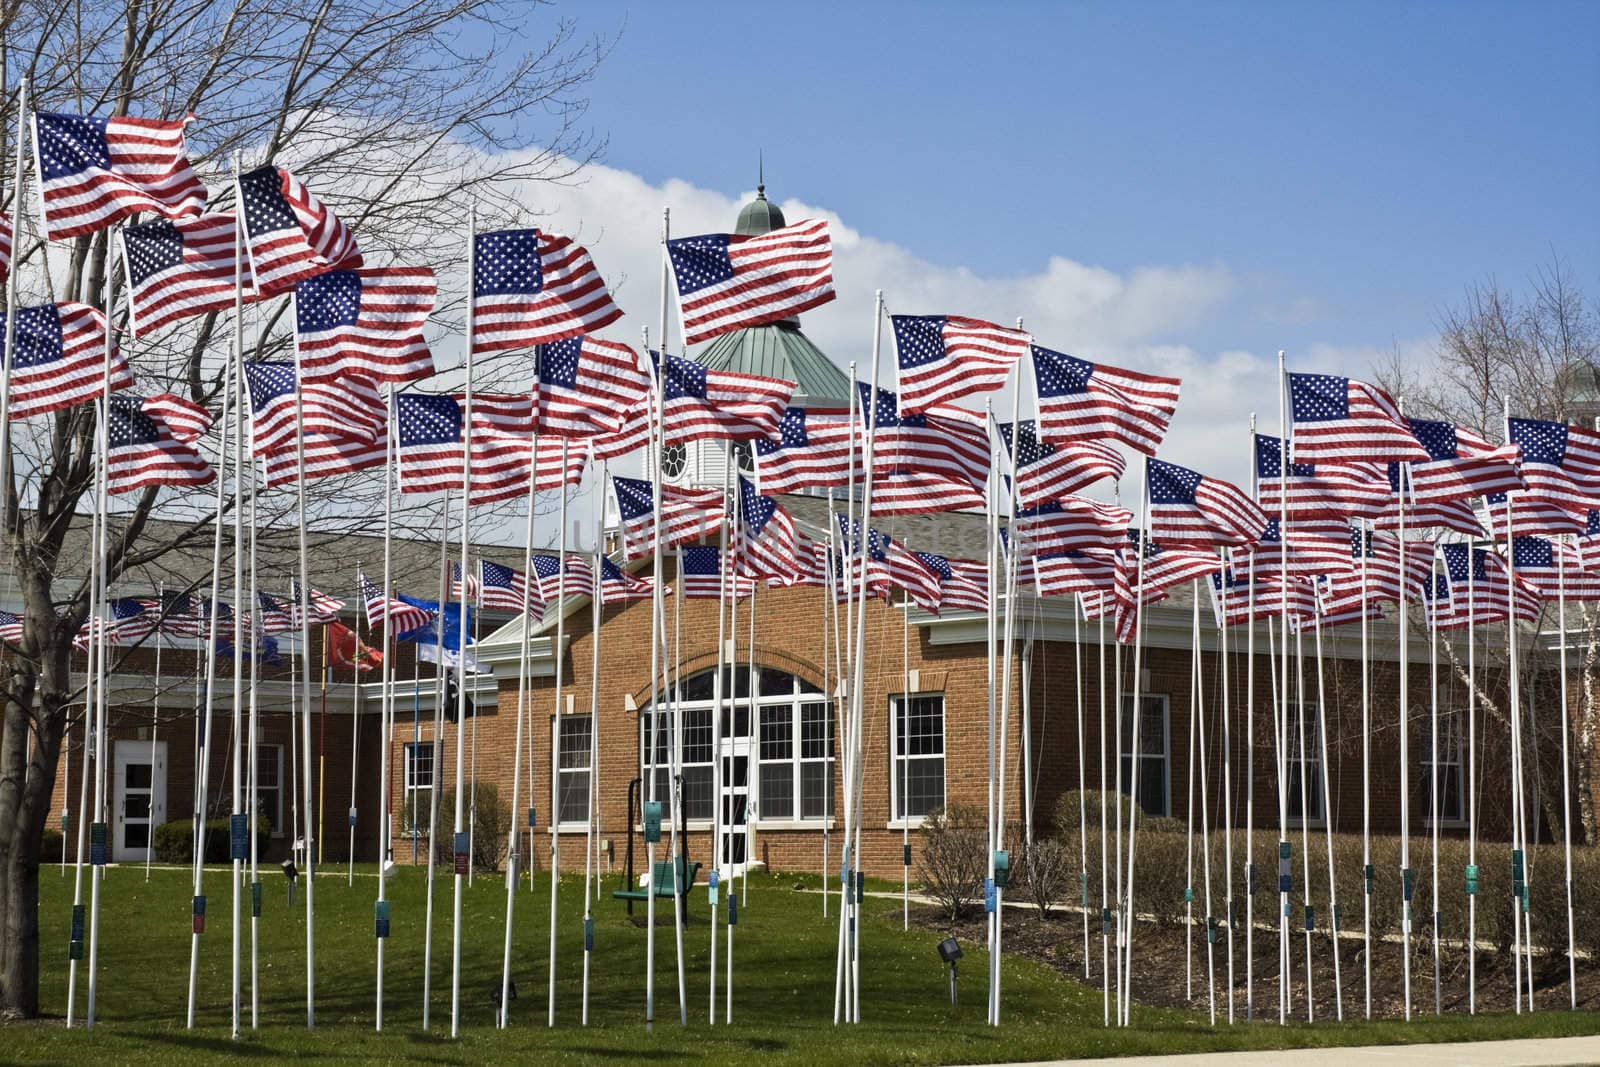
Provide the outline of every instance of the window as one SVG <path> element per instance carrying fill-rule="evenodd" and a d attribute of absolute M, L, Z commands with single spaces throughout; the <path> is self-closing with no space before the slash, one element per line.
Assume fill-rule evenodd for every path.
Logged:
<path fill-rule="evenodd" d="M 429 808 L 432 802 L 431 793 L 434 783 L 435 746 L 432 741 L 404 744 L 404 783 L 403 810 L 406 814 L 409 832 L 414 835 L 425 835 L 427 831 Z"/>
<path fill-rule="evenodd" d="M 590 810 L 591 765 L 593 732 L 592 719 L 587 715 L 577 716 L 561 716 L 556 723 L 559 780 L 558 785 L 559 823 L 588 825 Z"/>
<path fill-rule="evenodd" d="M 686 706 L 681 708 L 684 719 L 682 766 L 683 810 L 687 820 L 708 822 L 713 816 L 713 782 L 711 709 Z M 671 803 L 673 724 L 673 710 L 664 708 L 654 714 L 657 724 L 657 742 L 655 752 L 655 800 L 661 803 L 664 823 L 670 823 L 675 816 Z M 652 715 L 647 707 L 640 715 L 641 754 L 646 752 L 645 740 Z M 652 799 L 647 788 L 641 796 L 641 801 Z M 645 778 L 645 767 L 641 765 L 641 779 Z"/>
<path fill-rule="evenodd" d="M 283 832 L 283 746 L 257 744 L 256 797 L 257 812 L 270 823 L 272 837 L 281 836 Z"/>
<path fill-rule="evenodd" d="M 1287 749 L 1288 788 L 1287 805 L 1289 817 L 1294 820 L 1302 819 L 1302 780 L 1304 785 L 1304 816 L 1307 822 L 1320 822 L 1324 820 L 1322 769 L 1320 757 L 1320 722 L 1317 706 L 1313 703 L 1300 704 L 1290 703 L 1289 710 Z"/>
<path fill-rule="evenodd" d="M 783 670 L 757 667 L 753 675 L 748 667 L 724 668 L 720 734 L 730 780 L 722 783 L 733 804 L 742 809 L 749 789 L 758 821 L 787 821 L 830 818 L 833 814 L 834 731 L 829 706 L 815 686 Z M 679 710 L 683 716 L 683 787 L 685 814 L 689 820 L 712 821 L 715 811 L 714 744 L 712 715 L 716 697 L 715 670 L 702 672 L 679 681 Z M 670 794 L 671 709 L 663 709 L 658 715 L 656 798 L 665 802 Z M 648 752 L 644 743 L 650 716 L 647 708 L 641 715 L 641 752 Z"/>
<path fill-rule="evenodd" d="M 1170 794 L 1168 697 L 1164 695 L 1142 695 L 1139 731 L 1138 804 L 1145 813 L 1152 816 L 1170 816 Z M 1132 795 L 1134 763 L 1133 741 L 1134 725 L 1132 696 L 1124 696 L 1120 719 L 1121 735 L 1121 788 L 1124 795 Z"/>
<path fill-rule="evenodd" d="M 910 697 L 909 701 L 903 696 L 892 698 L 893 709 L 891 749 L 894 761 L 893 788 L 893 808 L 895 819 L 918 819 L 945 804 L 945 778 L 944 699 L 942 693 Z"/>
<path fill-rule="evenodd" d="M 1440 710 L 1438 723 L 1439 733 L 1437 765 L 1438 775 L 1439 813 L 1444 824 L 1465 822 L 1464 770 L 1465 750 L 1465 713 L 1462 709 Z M 1421 758 L 1426 817 L 1431 825 L 1433 818 L 1433 741 L 1430 735 L 1431 723 L 1425 719 Z"/>

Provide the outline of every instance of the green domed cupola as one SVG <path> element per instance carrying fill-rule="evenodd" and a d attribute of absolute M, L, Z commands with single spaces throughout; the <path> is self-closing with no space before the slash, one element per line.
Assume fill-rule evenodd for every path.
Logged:
<path fill-rule="evenodd" d="M 743 207 L 738 216 L 734 233 L 741 235 L 762 235 L 787 225 L 780 207 L 765 198 L 764 183 L 758 183 L 756 199 Z"/>

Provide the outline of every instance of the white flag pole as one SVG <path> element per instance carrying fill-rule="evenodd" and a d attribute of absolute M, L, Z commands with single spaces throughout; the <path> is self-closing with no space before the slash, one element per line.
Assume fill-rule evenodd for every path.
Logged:
<path fill-rule="evenodd" d="M 1468 812 L 1468 869 L 1466 873 L 1468 888 L 1468 937 L 1469 1015 L 1476 1015 L 1476 913 L 1478 873 L 1477 864 L 1477 807 L 1476 784 L 1477 737 L 1475 651 L 1476 645 L 1475 622 L 1475 591 L 1472 542 L 1469 538 L 1465 544 L 1467 563 L 1467 672 L 1468 728 L 1466 801 Z M 1485 500 L 1486 509 L 1489 513 L 1492 530 L 1492 510 Z"/>
<path fill-rule="evenodd" d="M 107 569 L 103 562 L 98 569 L 95 613 L 90 620 L 90 643 L 98 645 L 96 699 L 94 814 L 105 840 L 100 863 L 94 864 L 91 871 L 91 898 L 88 954 L 89 961 L 85 1023 L 87 1029 L 93 1029 L 96 1019 L 99 908 L 100 892 L 111 847 L 106 790 L 109 759 L 107 682 L 108 635 L 105 621 L 101 616 L 107 601 Z M 96 509 L 99 519 L 95 553 L 104 559 L 107 548 L 107 468 L 111 333 L 111 275 L 108 270 L 106 282 L 107 331 L 106 354 L 106 376 L 107 396 L 100 407 L 97 438 Z"/>
<path fill-rule="evenodd" d="M 997 483 L 997 468 L 991 444 L 986 511 L 988 518 L 987 582 L 988 596 L 985 639 L 987 712 L 986 723 L 987 758 L 985 904 L 988 990 L 986 1004 L 986 1023 L 994 1025 L 996 938 L 996 914 L 993 905 L 996 835 L 996 792 L 997 758 L 996 739 L 998 708 L 998 600 L 1004 581 L 999 529 L 999 503 L 1000 487 Z M 991 401 L 986 400 L 986 429 L 992 436 L 995 426 Z M 906 720 L 909 724 L 909 702 L 906 703 Z"/>
<path fill-rule="evenodd" d="M 732 463 L 724 466 L 722 494 L 723 508 L 717 531 L 718 557 L 717 643 L 713 684 L 713 712 L 711 716 L 713 771 L 712 861 L 709 868 L 708 883 L 713 879 L 720 881 L 725 831 L 722 821 L 722 798 L 723 794 L 721 713 L 723 698 L 723 679 L 726 645 L 729 552 L 728 513 Z M 716 1021 L 718 910 L 717 885 L 712 881 L 709 893 L 710 922 L 708 988 L 708 1022 L 714 1025 Z M 682 569 L 680 553 L 679 563 L 680 585 Z"/>
<path fill-rule="evenodd" d="M 1430 713 L 1430 770 L 1429 813 L 1432 833 L 1431 850 L 1431 886 L 1432 908 L 1431 915 L 1434 999 L 1436 1015 L 1442 1014 L 1440 939 L 1441 928 L 1440 917 L 1439 857 L 1441 816 L 1440 807 L 1439 760 L 1438 668 L 1439 591 L 1431 573 L 1429 590 L 1434 611 L 1430 619 L 1425 611 L 1424 619 L 1429 623 Z"/>
<path fill-rule="evenodd" d="M 1195 699 L 1195 716 L 1197 721 L 1198 751 L 1201 802 L 1200 806 L 1202 857 L 1204 876 L 1208 1003 L 1210 1023 L 1214 1026 L 1216 1021 L 1215 945 L 1215 924 L 1212 909 L 1212 894 L 1208 806 L 1210 798 L 1206 757 L 1204 713 L 1199 674 L 1194 675 Z M 1194 585 L 1193 607 L 1196 663 L 1199 659 L 1200 639 L 1200 590 L 1198 580 Z"/>
<path fill-rule="evenodd" d="M 1505 505 L 1506 515 L 1507 632 L 1512 774 L 1511 788 L 1513 869 L 1521 868 L 1523 879 L 1513 906 L 1514 950 L 1518 968 L 1515 994 L 1517 1014 L 1522 1011 L 1522 923 L 1518 913 L 1527 914 L 1527 840 L 1522 791 L 1524 787 L 1521 745 L 1520 685 L 1516 607 L 1515 568 L 1512 552 L 1514 541 L 1513 502 L 1508 492 Z M 1533 1011 L 1531 926 L 1527 937 L 1528 1011 Z M 1509 395 L 1503 398 L 1503 413 L 1506 441 L 1510 442 Z"/>
<path fill-rule="evenodd" d="M 1081 603 L 1074 597 L 1073 606 L 1074 638 L 1074 669 L 1077 739 L 1080 823 L 1080 900 L 1083 930 L 1084 980 L 1090 980 L 1089 888 L 1087 858 L 1087 813 L 1085 803 L 1087 781 L 1085 764 L 1087 758 L 1081 621 L 1083 616 Z M 1100 747 L 1103 756 L 1104 747 L 1103 742 Z"/>
<path fill-rule="evenodd" d="M 1571 762 L 1569 748 L 1569 729 L 1566 622 L 1565 539 L 1555 545 L 1558 565 L 1558 610 L 1560 621 L 1559 653 L 1563 816 L 1563 850 L 1564 854 L 1569 985 L 1569 1007 L 1576 1011 L 1575 932 L 1573 889 L 1571 814 Z"/>
<path fill-rule="evenodd" d="M 1194 800 L 1196 784 L 1196 735 L 1200 680 L 1199 600 L 1196 594 L 1192 614 L 1190 689 L 1189 732 L 1188 736 L 1184 898 L 1185 904 L 1184 934 L 1185 946 L 1185 1001 L 1193 1001 L 1193 933 Z"/>
<path fill-rule="evenodd" d="M 1249 579 L 1247 587 L 1246 624 L 1246 680 L 1243 709 L 1246 735 L 1245 804 L 1245 970 L 1245 1021 L 1253 1021 L 1254 923 L 1254 898 L 1256 891 L 1256 871 L 1253 859 L 1254 813 L 1254 764 L 1255 628 L 1256 548 L 1252 545 L 1249 549 Z M 1253 498 L 1259 499 L 1258 468 L 1255 457 L 1256 415 L 1252 411 L 1249 421 L 1249 437 L 1251 444 L 1250 466 Z M 1288 544 L 1279 526 L 1280 551 L 1288 552 Z"/>
<path fill-rule="evenodd" d="M 257 1029 L 259 1020 L 259 920 L 261 909 L 262 887 L 259 876 L 259 837 L 257 826 L 260 816 L 260 801 L 258 785 L 259 761 L 259 715 L 258 692 L 259 655 L 252 655 L 250 665 L 248 727 L 249 733 L 248 768 L 248 812 L 251 897 L 251 1029 Z M 254 482 L 255 470 L 253 457 L 249 467 L 251 482 L 248 498 L 249 509 L 249 601 L 254 605 L 257 598 L 257 488 Z M 245 395 L 241 362 L 237 400 L 241 423 L 245 404 Z"/>
<path fill-rule="evenodd" d="M 314 836 L 312 826 L 311 680 L 312 668 L 311 620 L 309 610 L 301 610 L 301 647 L 306 660 L 300 677 L 301 709 L 300 731 L 302 768 L 301 785 L 305 815 L 305 857 L 306 1017 L 308 1030 L 315 1029 L 315 931 L 314 886 L 316 869 Z M 301 372 L 301 359 L 297 335 L 294 347 L 297 490 L 297 549 L 299 578 L 303 596 L 310 590 L 306 528 L 306 487 L 304 407 Z M 291 294 L 291 320 L 294 316 L 294 298 Z"/>
<path fill-rule="evenodd" d="M 1299 764 L 1301 820 L 1302 900 L 1304 916 L 1311 921 L 1303 923 L 1306 955 L 1306 1010 L 1308 1022 L 1313 1022 L 1315 1009 L 1312 959 L 1314 916 L 1310 875 L 1309 840 L 1309 788 L 1307 780 L 1307 745 L 1305 723 L 1306 702 L 1304 697 L 1303 628 L 1297 626 L 1294 631 L 1295 663 L 1295 751 Z M 1286 646 L 1291 621 L 1282 587 L 1278 593 L 1283 619 Z"/>
<path fill-rule="evenodd" d="M 1333 957 L 1336 1018 L 1343 1022 L 1342 991 L 1342 979 L 1339 955 L 1339 913 L 1335 875 L 1331 786 L 1328 773 L 1329 761 L 1326 715 L 1327 706 L 1324 669 L 1321 615 L 1315 617 L 1315 644 L 1318 700 L 1317 699 L 1322 793 L 1328 869 L 1329 928 Z M 1283 590 L 1286 601 L 1287 590 Z"/>
<path fill-rule="evenodd" d="M 233 598 L 236 616 L 230 711 L 232 761 L 231 824 L 235 824 L 245 817 L 243 751 L 240 711 L 244 702 L 242 653 L 255 660 L 260 611 L 252 591 L 250 601 L 244 601 L 244 479 L 246 467 L 244 421 L 242 289 L 239 283 L 234 286 L 234 308 L 231 358 L 235 365 L 233 375 L 236 409 L 241 415 L 234 420 L 233 493 Z M 242 994 L 242 897 L 245 854 L 241 854 L 230 824 L 229 846 L 232 871 L 231 892 L 231 1023 L 233 1039 L 239 1038 Z M 241 242 L 239 227 L 235 226 L 235 276 L 240 276 Z M 233 170 L 236 181 L 239 169 L 235 158 Z M 217 477 L 226 478 L 227 470 L 218 470 Z"/>
<path fill-rule="evenodd" d="M 1279 900 L 1279 1023 L 1285 1025 L 1289 1007 L 1288 917 L 1289 913 L 1289 881 L 1292 868 L 1289 856 L 1287 796 L 1287 726 L 1289 691 L 1288 686 L 1288 617 L 1281 613 L 1283 638 L 1279 694 L 1275 702 L 1276 732 L 1278 742 L 1277 769 L 1279 784 L 1279 845 L 1278 868 Z M 1279 478 L 1280 590 L 1287 588 L 1287 566 L 1289 547 L 1287 499 L 1287 473 L 1292 454 L 1287 402 L 1288 389 L 1284 353 L 1281 349 L 1278 354 L 1280 423 Z"/>
<path fill-rule="evenodd" d="M 219 633 L 221 553 L 226 474 L 231 443 L 230 420 L 234 415 L 234 361 L 230 360 L 224 371 L 221 414 L 217 425 L 219 432 L 215 502 L 213 524 L 212 582 L 207 610 L 210 616 L 208 630 L 198 766 L 195 818 L 196 831 L 193 855 L 193 909 L 203 909 L 204 827 L 207 805 L 216 677 L 215 655 Z M 198 975 L 198 957 L 201 934 L 197 926 L 192 932 L 186 1027 L 192 1030 L 194 1023 Z M 196 916 L 203 922 L 203 911 Z"/>
<path fill-rule="evenodd" d="M 586 808 L 584 950 L 581 1025 L 588 1026 L 590 969 L 594 938 L 593 903 L 598 897 L 600 886 L 599 860 L 597 846 L 600 839 L 598 790 L 600 781 L 599 744 L 600 635 L 603 619 L 603 600 L 601 584 L 602 562 L 604 555 L 604 529 L 606 462 L 602 459 L 597 485 L 600 489 L 595 498 L 595 538 L 591 570 L 593 582 L 591 597 L 591 645 L 589 769 L 589 784 Z"/>
<path fill-rule="evenodd" d="M 79 959 L 83 953 L 84 928 L 83 871 L 87 824 L 93 821 L 89 811 L 89 783 L 90 763 L 95 742 L 94 711 L 96 705 L 97 645 L 93 638 L 98 612 L 95 595 L 98 584 L 100 557 L 95 550 L 98 539 L 98 513 L 91 520 L 88 630 L 89 638 L 86 649 L 86 674 L 83 705 L 84 747 L 80 772 L 72 930 L 73 942 L 69 951 L 69 969 L 66 1026 L 71 1029 L 76 1005 L 76 983 Z M 193 988 L 191 979 L 191 1026 Z"/>
<path fill-rule="evenodd" d="M 842 1011 L 847 1018 L 849 1011 L 848 965 L 849 903 L 854 894 L 853 859 L 850 816 L 854 801 L 853 710 L 849 704 L 853 691 L 854 653 L 855 649 L 853 619 L 855 599 L 849 576 L 853 572 L 843 568 L 843 550 L 833 564 L 841 570 L 830 592 L 835 598 L 835 619 L 840 591 L 846 591 L 844 638 L 836 642 L 843 656 L 843 668 L 839 673 L 837 705 L 841 713 L 839 735 L 841 742 L 843 820 L 840 853 L 841 889 L 837 945 L 834 1022 L 839 1025 Z M 849 363 L 851 445 L 848 458 L 846 503 L 847 533 L 855 530 L 856 459 L 859 445 L 864 448 L 864 436 L 857 433 L 858 398 L 860 392 L 856 363 Z M 830 502 L 830 533 L 839 524 Z"/>
<path fill-rule="evenodd" d="M 1409 465 L 1403 462 L 1399 465 L 1398 516 L 1399 608 L 1398 612 L 1399 640 L 1398 668 L 1399 672 L 1400 852 L 1403 904 L 1401 913 L 1405 1018 L 1409 1021 L 1412 1013 L 1411 994 L 1411 940 L 1414 885 L 1410 859 L 1410 784 L 1409 739 L 1410 723 L 1408 685 L 1409 663 L 1409 622 L 1407 606 L 1406 531 L 1406 495 L 1409 471 Z"/>
<path fill-rule="evenodd" d="M 1123 970 L 1123 1026 L 1131 1023 L 1132 950 L 1137 913 L 1134 903 L 1136 840 L 1141 753 L 1142 639 L 1146 560 L 1150 543 L 1150 457 L 1145 455 L 1141 494 L 1141 520 L 1135 612 L 1132 700 L 1133 717 L 1131 742 L 1132 764 L 1128 810 L 1128 838 L 1125 959 Z"/>
<path fill-rule="evenodd" d="M 13 222 L 12 259 L 5 283 L 5 319 L 3 356 L 0 360 L 0 545 L 9 542 L 12 529 L 12 516 L 10 504 L 12 489 L 10 418 L 11 379 L 14 360 L 17 302 L 17 279 L 19 272 L 22 234 L 26 155 L 24 151 L 28 127 L 30 81 L 25 75 L 20 82 L 18 93 L 18 119 L 11 215 Z"/>
<path fill-rule="evenodd" d="M 1106 811 L 1108 730 L 1105 628 L 1105 607 L 1103 603 L 1097 618 L 1097 647 L 1099 675 L 1099 731 L 1098 742 L 1100 762 L 1099 816 L 1101 890 L 1100 895 L 1103 1026 L 1110 1027 L 1111 991 L 1110 914 L 1109 875 L 1110 863 L 1108 851 L 1109 836 Z M 1086 827 L 1086 819 L 1080 818 L 1080 825 Z M 1083 604 L 1080 596 L 1079 610 L 1083 611 Z"/>
<path fill-rule="evenodd" d="M 550 839 L 550 903 L 547 996 L 547 1027 L 555 1025 L 555 996 L 560 868 L 559 747 L 561 725 L 565 711 L 563 700 L 565 655 L 565 578 L 567 566 L 567 488 L 565 481 L 569 442 L 564 436 L 561 440 L 558 519 L 558 595 L 556 605 L 556 634 L 553 648 L 554 666 L 554 704 L 551 731 L 550 773 L 551 777 L 551 805 L 548 824 Z"/>
<path fill-rule="evenodd" d="M 1124 869 L 1122 860 L 1124 853 L 1124 809 L 1121 802 L 1124 786 L 1123 765 L 1123 707 L 1124 681 L 1122 643 L 1118 637 L 1113 613 L 1113 684 L 1114 788 L 1111 803 L 1114 810 L 1114 836 L 1115 850 L 1113 899 L 1115 920 L 1114 963 L 1114 1017 L 1117 1026 L 1121 1027 L 1123 1019 L 1123 947 L 1125 935 L 1125 914 L 1123 893 Z M 1114 603 L 1104 606 L 1107 612 L 1114 612 Z M 1114 496 L 1120 502 L 1120 492 Z"/>
<path fill-rule="evenodd" d="M 384 488 L 383 564 L 381 595 L 382 615 L 382 661 L 381 665 L 382 699 L 381 715 L 383 720 L 380 775 L 381 807 L 375 928 L 376 939 L 375 1031 L 383 1031 L 385 952 L 388 930 L 378 928 L 378 921 L 388 919 L 387 883 L 392 862 L 392 830 L 390 760 L 393 742 L 394 688 L 393 658 L 397 647 L 393 640 L 391 583 L 392 579 L 392 517 L 397 429 L 394 418 L 394 388 L 386 388 L 386 458 L 383 470 Z M 359 617 L 366 615 L 364 603 Z"/>
<path fill-rule="evenodd" d="M 443 640 L 443 609 L 448 593 L 448 565 L 450 514 L 450 489 L 445 489 L 440 512 L 441 525 L 439 549 L 438 596 L 439 610 L 435 623 L 435 673 L 432 743 L 433 752 L 430 772 L 425 921 L 422 1029 L 426 1032 L 430 1027 L 431 1020 L 432 952 L 435 871 L 438 855 L 438 833 L 439 785 L 443 763 L 445 720 L 444 706 L 447 692 Z"/>
<path fill-rule="evenodd" d="M 670 208 L 663 208 L 661 239 L 660 307 L 661 333 L 658 339 L 662 349 L 654 360 L 652 432 L 650 438 L 652 501 L 656 525 L 652 559 L 652 573 L 656 581 L 652 591 L 650 687 L 653 693 L 650 703 L 646 747 L 648 754 L 646 781 L 643 792 L 645 804 L 656 805 L 656 759 L 660 705 L 667 695 L 660 690 L 662 626 L 663 616 L 661 575 L 663 559 L 660 542 L 659 517 L 661 506 L 662 453 L 664 448 L 664 417 L 665 327 L 668 311 Z M 656 841 L 651 841 L 647 830 L 646 850 L 649 879 L 646 900 L 646 1003 L 645 1022 L 647 1030 L 653 1029 L 655 1001 L 655 902 L 657 887 L 655 876 Z M 651 359 L 648 327 L 643 327 L 643 340 L 647 360 Z"/>
<path fill-rule="evenodd" d="M 1230 559 L 1219 551 L 1223 565 L 1219 582 L 1219 601 L 1222 611 L 1222 624 L 1218 629 L 1218 656 L 1221 668 L 1221 705 L 1223 796 L 1222 812 L 1225 878 L 1223 904 L 1227 931 L 1227 963 L 1226 1006 L 1229 1025 L 1235 1021 L 1234 995 L 1235 989 L 1235 903 L 1233 893 L 1233 831 L 1230 706 L 1231 698 L 1228 659 L 1228 616 L 1227 585 Z"/>
<path fill-rule="evenodd" d="M 157 623 L 152 635 L 155 646 L 154 681 L 152 693 L 151 764 L 153 777 L 157 762 L 157 758 L 161 705 L 162 683 L 161 656 L 163 640 L 160 622 L 160 609 L 158 608 Z M 146 852 L 145 881 L 149 884 L 153 854 L 154 802 L 152 801 L 151 819 L 152 831 L 147 841 Z M 164 581 L 158 579 L 157 600 L 158 605 L 164 603 Z"/>
<path fill-rule="evenodd" d="M 911 693 L 909 663 L 909 615 L 911 607 L 911 600 L 908 592 L 903 591 L 901 608 L 903 616 L 902 637 L 902 691 L 906 700 L 910 701 Z M 909 884 L 910 854 L 908 821 L 902 819 L 902 872 L 903 876 L 902 895 L 903 931 L 909 931 Z"/>

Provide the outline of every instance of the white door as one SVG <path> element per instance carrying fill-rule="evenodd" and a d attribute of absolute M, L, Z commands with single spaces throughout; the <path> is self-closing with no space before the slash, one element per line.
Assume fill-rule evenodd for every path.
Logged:
<path fill-rule="evenodd" d="M 115 862 L 145 861 L 153 844 L 153 828 L 166 820 L 166 777 L 167 743 L 128 740 L 115 742 L 114 765 L 114 792 L 112 858 Z"/>
<path fill-rule="evenodd" d="M 754 767 L 751 712 L 747 702 L 741 700 L 734 709 L 723 708 L 721 728 L 721 818 L 722 836 L 718 851 L 718 867 L 722 878 L 727 880 L 744 873 L 748 844 L 748 819 L 752 816 L 750 790 Z"/>

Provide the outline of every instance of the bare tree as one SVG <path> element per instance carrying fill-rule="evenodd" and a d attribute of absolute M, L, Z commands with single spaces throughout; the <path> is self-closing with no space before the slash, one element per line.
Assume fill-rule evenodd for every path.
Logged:
<path fill-rule="evenodd" d="M 1474 430 L 1493 442 L 1504 438 L 1503 415 L 1508 399 L 1512 415 L 1586 423 L 1600 415 L 1600 305 L 1586 296 L 1568 268 L 1553 252 L 1549 261 L 1534 272 L 1521 294 L 1492 279 L 1468 286 L 1460 303 L 1441 312 L 1439 347 L 1426 366 L 1407 365 L 1397 354 L 1379 371 L 1379 379 L 1397 395 L 1405 397 L 1408 414 L 1444 419 Z M 1546 604 L 1537 628 L 1555 632 L 1579 647 L 1568 655 L 1568 670 L 1575 673 L 1578 686 L 1570 724 L 1576 767 L 1592 766 L 1600 727 L 1600 678 L 1595 667 L 1600 655 L 1600 614 L 1593 605 L 1573 602 L 1562 621 L 1554 604 Z M 1526 741 L 1541 756 L 1560 743 L 1559 697 L 1556 656 L 1536 646 L 1520 665 L 1518 684 L 1528 709 L 1549 708 L 1555 712 L 1526 714 Z M 1473 684 L 1487 721 L 1509 729 L 1509 716 L 1485 679 L 1489 672 L 1506 670 L 1503 654 L 1495 653 Z M 1561 768 L 1536 765 L 1538 800 L 1550 827 L 1559 827 Z M 1589 774 L 1578 773 L 1574 782 L 1584 840 L 1594 843 L 1600 830 Z M 1466 683 L 1465 658 L 1450 637 L 1441 636 L 1442 647 L 1459 680 Z"/>
<path fill-rule="evenodd" d="M 27 76 L 36 110 L 172 118 L 195 114 L 189 135 L 190 158 L 213 189 L 211 210 L 227 210 L 232 200 L 229 161 L 237 155 L 245 168 L 275 161 L 292 169 L 357 232 L 369 262 L 427 263 L 444 269 L 438 326 L 457 326 L 466 287 L 447 273 L 463 259 L 467 203 L 475 204 L 483 227 L 530 222 L 520 196 L 531 183 L 571 180 L 604 146 L 587 130 L 585 89 L 610 45 L 532 4 L 474 0 L 286 0 L 126 0 L 121 5 L 21 0 L 0 7 L 1 60 L 11 80 Z M 94 463 L 95 409 L 84 405 L 14 426 L 9 483 L 1 488 L 5 557 L 15 575 L 27 613 L 22 641 L 4 656 L 5 701 L 0 750 L 0 1014 L 27 1017 L 39 1013 L 38 862 L 64 734 L 77 694 L 71 673 L 71 643 L 89 612 L 88 564 L 67 531 L 89 500 Z M 203 498 L 149 490 L 117 506 L 101 566 L 111 582 L 134 569 L 156 575 L 179 547 L 210 542 L 210 510 Z M 144 391 L 178 391 L 216 410 L 234 327 L 228 316 L 211 315 L 125 348 Z M 107 231 L 47 247 L 15 220 L 20 304 L 102 300 L 111 245 Z M 317 488 L 314 522 L 322 536 L 371 527 L 375 479 L 340 479 Z M 245 335 L 253 359 L 287 358 L 286 302 L 281 300 L 246 310 Z M 292 506 L 292 493 L 266 493 L 259 502 L 260 536 L 269 537 Z M 0 107 L 0 127 L 18 129 L 14 94 Z M 12 186 L 8 150 L 0 179 Z"/>

